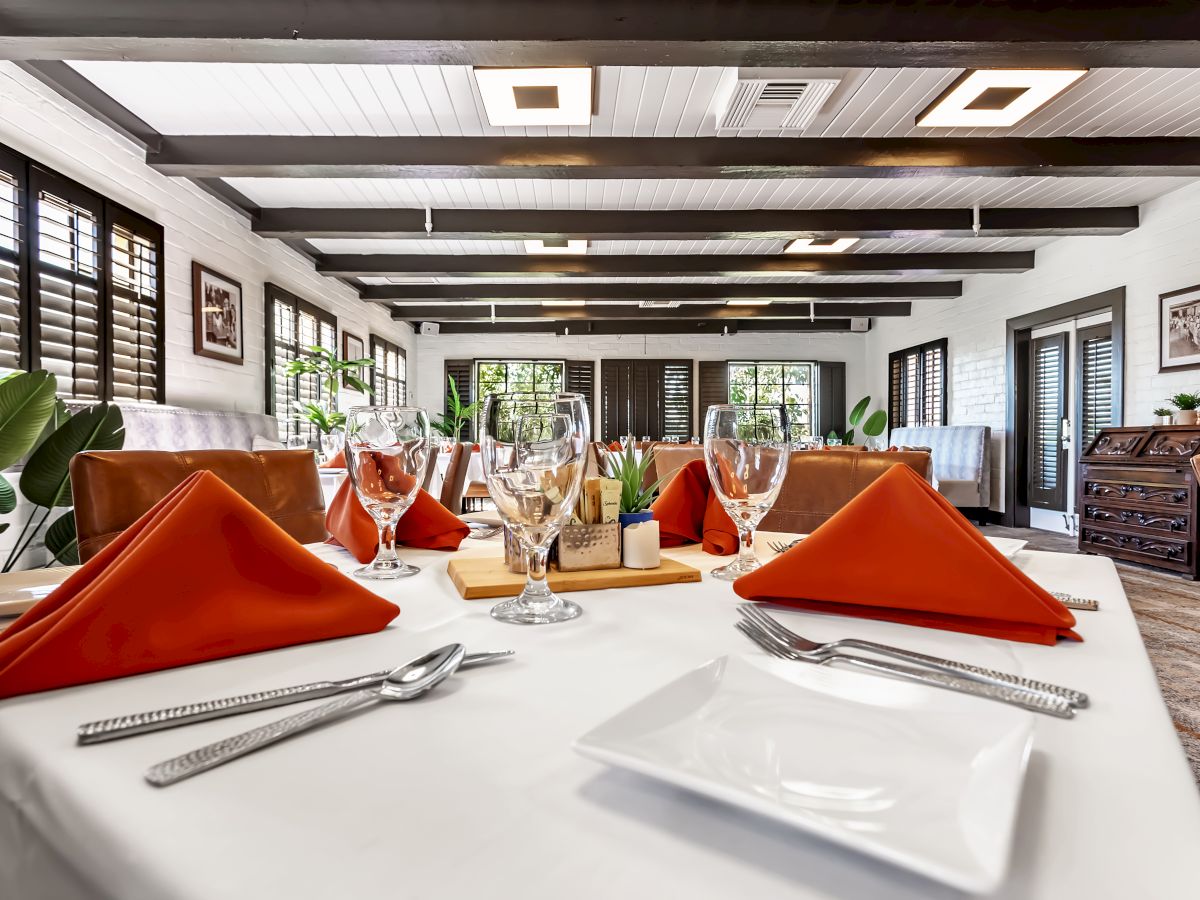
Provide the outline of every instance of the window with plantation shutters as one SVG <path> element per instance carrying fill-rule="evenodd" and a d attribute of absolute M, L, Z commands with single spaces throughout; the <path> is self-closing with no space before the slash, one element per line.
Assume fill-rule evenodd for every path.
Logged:
<path fill-rule="evenodd" d="M 895 352 L 889 355 L 889 427 L 925 427 L 946 425 L 947 416 L 946 368 L 947 364 L 947 339 L 942 339 Z"/>
<path fill-rule="evenodd" d="M 688 360 L 619 360 L 601 359 L 600 432 L 603 440 L 612 441 L 631 433 L 637 438 L 648 436 L 652 439 L 673 438 L 686 440 L 692 435 L 692 362 Z"/>
<path fill-rule="evenodd" d="M 22 299 L 24 295 L 24 281 L 22 274 L 25 241 L 23 228 L 24 166 L 19 159 L 0 152 L 0 371 L 22 369 L 23 357 L 22 322 Z"/>
<path fill-rule="evenodd" d="M 376 364 L 370 375 L 374 392 L 372 400 L 374 405 L 389 406 L 401 406 L 406 402 L 406 356 L 403 349 L 373 334 L 370 339 L 371 343 L 371 355 Z"/>
<path fill-rule="evenodd" d="M 1029 506 L 1046 509 L 1064 509 L 1066 501 L 1065 453 L 1062 442 L 1062 425 L 1066 410 L 1066 390 L 1067 334 L 1059 333 L 1034 339 L 1031 344 L 1030 363 L 1032 368 L 1030 381 Z"/>
<path fill-rule="evenodd" d="M 109 260 L 111 376 L 111 397 L 116 400 L 155 402 L 159 399 L 163 333 L 160 320 L 161 275 L 160 250 L 162 243 L 161 230 L 152 223 L 128 214 L 113 217 L 109 234 Z"/>
<path fill-rule="evenodd" d="M 1084 452 L 1097 436 L 1100 430 L 1115 424 L 1113 413 L 1113 341 L 1111 324 L 1105 324 L 1079 329 L 1077 334 L 1079 362 L 1079 431 L 1078 452 Z"/>
<path fill-rule="evenodd" d="M 309 442 L 317 438 L 317 428 L 306 421 L 297 419 L 297 405 L 323 404 L 327 399 L 319 378 L 312 374 L 288 376 L 285 372 L 288 362 L 306 353 L 307 347 L 318 346 L 337 352 L 337 320 L 332 314 L 269 282 L 265 287 L 265 293 L 271 313 L 267 316 L 268 377 L 267 411 L 276 417 L 279 423 L 280 440 L 286 443 L 294 437 Z"/>

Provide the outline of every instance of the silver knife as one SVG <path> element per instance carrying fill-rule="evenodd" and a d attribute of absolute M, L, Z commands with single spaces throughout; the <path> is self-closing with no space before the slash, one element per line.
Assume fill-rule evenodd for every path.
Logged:
<path fill-rule="evenodd" d="M 123 716 L 82 724 L 77 731 L 77 743 L 93 744 L 215 719 L 379 686 L 392 669 L 387 669 L 366 675 L 335 681 L 323 681 L 264 691 Z M 507 658 L 515 653 L 511 650 L 467 654 L 459 668 L 465 668 Z"/>

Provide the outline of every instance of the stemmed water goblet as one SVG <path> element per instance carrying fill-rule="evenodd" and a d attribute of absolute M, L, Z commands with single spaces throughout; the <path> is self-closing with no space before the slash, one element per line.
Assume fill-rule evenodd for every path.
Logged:
<path fill-rule="evenodd" d="M 347 411 L 345 447 L 347 469 L 351 484 L 363 507 L 376 523 L 379 533 L 379 542 L 375 560 L 351 573 L 359 578 L 374 580 L 396 579 L 414 575 L 420 571 L 418 567 L 404 563 L 398 558 L 395 548 L 395 526 L 416 499 L 431 450 L 429 421 L 424 409 L 414 407 L 356 406 Z"/>
<path fill-rule="evenodd" d="M 521 595 L 493 606 L 490 615 L 501 621 L 523 624 L 547 624 L 576 618 L 582 611 L 578 604 L 553 594 L 546 581 L 549 548 L 574 510 L 580 493 L 591 429 L 586 402 L 581 394 L 561 394 L 537 409 L 508 417 L 504 399 L 493 395 L 486 399 L 480 429 L 481 458 L 488 491 L 503 521 L 519 541 L 526 558 L 527 581 Z"/>
<path fill-rule="evenodd" d="M 771 407 L 747 407 L 732 405 L 713 405 L 707 411 L 704 432 L 704 456 L 711 485 L 739 532 L 739 554 L 733 562 L 711 571 L 712 577 L 731 581 L 762 566 L 754 552 L 754 530 L 774 503 L 786 476 L 790 453 L 790 444 L 781 409 Z"/>

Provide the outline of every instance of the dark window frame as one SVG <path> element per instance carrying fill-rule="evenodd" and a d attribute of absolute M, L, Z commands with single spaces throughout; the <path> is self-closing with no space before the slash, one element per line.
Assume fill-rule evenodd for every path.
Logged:
<path fill-rule="evenodd" d="M 790 384 L 781 380 L 780 384 L 785 399 L 780 403 L 757 402 L 759 390 L 765 383 L 760 380 L 759 369 L 778 366 L 781 370 L 781 379 L 787 367 L 801 366 L 808 367 L 809 375 L 807 385 L 796 384 L 795 386 L 807 386 L 809 390 L 808 415 L 807 427 L 810 435 L 816 434 L 819 417 L 819 362 L 815 360 L 743 359 L 727 360 L 725 364 L 727 398 L 729 403 L 739 406 L 781 408 L 786 412 L 784 425 L 794 439 L 802 436 L 802 433 L 791 433 L 793 424 L 792 417 L 787 411 L 788 407 L 800 407 L 804 404 L 790 403 L 786 400 L 786 387 Z M 755 368 L 754 384 L 755 402 L 748 404 L 735 404 L 730 394 L 732 382 L 731 371 L 734 366 Z"/>
<path fill-rule="evenodd" d="M 95 395 L 60 391 L 60 396 L 84 400 L 166 403 L 165 341 L 165 235 L 163 226 L 147 217 L 7 146 L 0 145 L 0 167 L 14 176 L 17 193 L 17 256 L 6 250 L 0 251 L 17 269 L 19 368 L 28 371 L 42 367 L 41 307 L 36 301 L 41 274 L 52 273 L 55 267 L 42 263 L 38 208 L 39 196 L 42 190 L 93 213 L 97 228 L 95 289 L 97 313 L 97 384 Z M 114 295 L 113 231 L 118 226 L 154 245 L 151 279 L 155 289 L 147 296 L 151 301 L 155 325 L 152 342 L 155 364 L 152 400 L 115 396 L 113 333 Z"/>
<path fill-rule="evenodd" d="M 393 342 L 372 333 L 369 338 L 369 354 L 376 363 L 370 374 L 371 385 L 374 391 L 372 402 L 376 405 L 405 405 L 407 401 L 407 358 L 405 349 Z M 398 357 L 401 373 L 397 378 L 388 374 L 385 367 L 380 367 L 380 350 L 385 354 L 393 353 Z M 399 401 L 394 404 L 389 402 L 387 384 L 398 384 Z"/>
<path fill-rule="evenodd" d="M 276 303 L 284 303 L 292 308 L 293 333 L 287 346 L 294 354 L 298 354 L 304 345 L 300 341 L 299 328 L 300 314 L 308 314 L 318 322 L 318 341 L 320 325 L 324 324 L 332 327 L 333 333 L 331 351 L 338 352 L 338 321 L 336 315 L 272 282 L 264 284 L 264 300 L 266 340 L 265 349 L 266 384 L 266 409 L 268 414 L 274 416 L 280 422 L 280 436 L 284 443 L 294 434 L 305 437 L 310 441 L 315 439 L 315 430 L 313 426 L 299 424 L 291 410 L 281 411 L 276 408 L 275 397 L 277 379 L 284 376 L 276 372 L 275 363 L 278 339 L 275 328 Z M 292 376 L 294 389 L 289 393 L 292 400 L 299 397 L 299 376 Z M 318 383 L 317 399 L 320 400 L 320 387 Z"/>
<path fill-rule="evenodd" d="M 888 428 L 911 427 L 940 427 L 948 424 L 948 338 L 941 338 L 889 353 L 888 359 Z M 927 396 L 929 388 L 927 383 L 926 354 L 931 351 L 939 352 L 940 359 L 940 381 L 936 387 L 938 394 L 936 406 L 937 412 L 937 421 L 908 421 L 903 404 L 896 390 L 896 379 L 894 375 L 897 364 L 903 365 L 905 358 L 916 354 L 920 360 L 917 376 L 917 409 L 922 410 L 928 409 Z"/>

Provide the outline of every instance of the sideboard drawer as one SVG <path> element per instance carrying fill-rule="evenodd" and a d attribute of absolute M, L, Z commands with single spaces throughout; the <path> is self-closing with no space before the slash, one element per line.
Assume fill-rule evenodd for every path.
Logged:
<path fill-rule="evenodd" d="M 1145 533 L 1135 534 L 1125 533 L 1084 525 L 1080 531 L 1080 548 L 1107 550 L 1112 555 L 1138 562 L 1144 562 L 1184 570 L 1190 568 L 1192 561 L 1191 544 L 1186 540 Z"/>
<path fill-rule="evenodd" d="M 1190 532 L 1191 519 L 1190 508 L 1155 510 L 1128 508 L 1085 502 L 1082 508 L 1082 516 L 1084 523 L 1093 523 L 1101 527 L 1106 525 L 1134 529 L 1142 529 L 1175 534 L 1185 538 Z"/>
<path fill-rule="evenodd" d="M 1082 487 L 1082 497 L 1085 503 L 1090 500 L 1131 501 L 1171 507 L 1190 509 L 1192 505 L 1191 489 L 1189 484 L 1153 482 L 1145 480 L 1133 481 L 1118 481 L 1085 476 Z"/>

